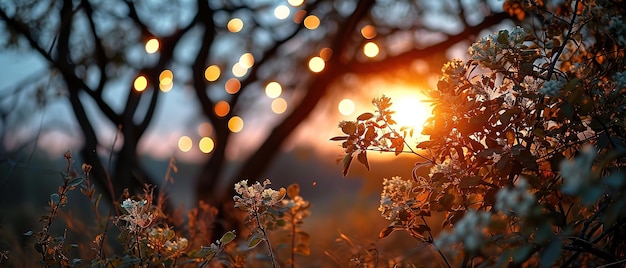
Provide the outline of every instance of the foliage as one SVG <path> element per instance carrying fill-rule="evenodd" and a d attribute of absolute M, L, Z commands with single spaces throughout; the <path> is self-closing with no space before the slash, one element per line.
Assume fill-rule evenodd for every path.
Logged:
<path fill-rule="evenodd" d="M 507 1 L 504 8 L 521 19 L 528 13 L 534 13 L 544 24 L 505 30 L 483 37 L 470 47 L 468 61 L 454 60 L 444 65 L 437 89 L 429 92 L 433 113 L 422 132 L 430 138 L 416 144 L 413 153 L 423 158 L 413 169 L 412 181 L 396 177 L 384 180 L 380 210 L 385 218 L 393 222 L 379 236 L 385 237 L 395 230 L 404 230 L 417 239 L 432 244 L 445 261 L 464 266 L 476 264 L 501 266 L 506 264 L 551 266 L 610 265 L 622 263 L 626 255 L 626 242 L 623 235 L 626 213 L 624 158 L 626 151 L 626 99 L 624 83 L 625 43 L 619 34 L 626 25 L 622 17 L 623 7 L 609 1 L 567 1 L 553 5 L 538 1 Z M 367 150 L 381 150 L 399 153 L 406 137 L 387 127 L 394 124 L 390 111 L 381 112 L 381 99 L 388 110 L 388 101 L 384 96 L 373 101 L 379 115 L 373 120 L 371 114 L 363 114 L 354 121 L 339 123 L 345 135 L 332 140 L 342 140 L 346 155 L 343 166 L 345 175 L 353 155 L 366 160 Z M 438 238 L 422 235 L 430 230 L 425 219 L 433 212 L 444 213 L 443 226 L 451 229 L 440 234 Z M 393 147 L 384 140 L 394 134 Z"/>

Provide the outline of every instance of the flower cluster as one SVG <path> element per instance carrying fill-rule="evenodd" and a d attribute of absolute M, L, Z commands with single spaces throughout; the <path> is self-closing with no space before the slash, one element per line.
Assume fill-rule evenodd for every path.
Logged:
<path fill-rule="evenodd" d="M 522 48 L 524 39 L 529 35 L 519 26 L 510 32 L 507 30 L 502 30 L 497 33 L 491 34 L 482 38 L 471 46 L 468 50 L 468 52 L 473 60 L 475 60 L 488 67 L 498 64 L 501 58 L 511 49 L 518 49 Z"/>
<path fill-rule="evenodd" d="M 378 209 L 383 217 L 388 220 L 398 220 L 401 212 L 410 209 L 408 203 L 414 199 L 411 196 L 413 189 L 412 181 L 404 180 L 400 176 L 395 176 L 390 179 L 384 178 L 379 209 Z"/>
<path fill-rule="evenodd" d="M 491 214 L 484 211 L 480 211 L 468 210 L 464 217 L 455 224 L 452 232 L 443 231 L 434 242 L 436 247 L 440 249 L 450 248 L 458 243 L 463 243 L 465 250 L 472 252 L 477 252 L 486 243 L 487 239 L 485 231 L 489 224 L 491 219 Z"/>
<path fill-rule="evenodd" d="M 459 59 L 453 59 L 453 60 L 446 63 L 444 65 L 441 70 L 443 75 L 442 79 L 447 79 L 451 82 L 456 83 L 458 83 L 460 78 L 465 72 L 465 67 L 463 61 Z"/>
<path fill-rule="evenodd" d="M 120 220 L 126 222 L 125 228 L 131 233 L 138 234 L 142 230 L 150 226 L 155 218 L 154 214 L 150 212 L 150 204 L 148 204 L 147 200 L 136 201 L 129 198 L 122 202 L 121 206 L 127 214 L 120 215 L 116 220 L 119 222 Z"/>
<path fill-rule="evenodd" d="M 528 183 L 525 179 L 521 178 L 517 182 L 514 188 L 504 188 L 498 191 L 496 195 L 496 199 L 495 208 L 497 211 L 501 211 L 508 216 L 515 215 L 522 217 L 530 215 L 532 207 L 536 204 L 536 200 L 533 194 L 529 192 L 530 185 Z"/>
<path fill-rule="evenodd" d="M 596 155 L 596 151 L 592 145 L 587 145 L 581 150 L 581 154 L 573 160 L 565 160 L 560 164 L 561 174 L 563 178 L 563 183 L 561 190 L 564 194 L 575 195 L 580 193 L 586 188 L 591 185 L 591 175 L 593 162 Z"/>
<path fill-rule="evenodd" d="M 243 180 L 235 184 L 234 188 L 237 194 L 232 198 L 235 202 L 235 207 L 251 212 L 257 211 L 262 207 L 269 207 L 281 201 L 285 197 L 286 191 L 283 187 L 278 191 L 265 187 L 272 183 L 267 178 L 263 183 L 255 182 L 255 184 L 248 186 L 248 180 Z"/>
<path fill-rule="evenodd" d="M 281 202 L 281 207 L 288 209 L 289 209 L 290 214 L 294 216 L 296 220 L 301 220 L 306 217 L 310 216 L 310 212 L 308 209 L 310 206 L 309 202 L 302 198 L 302 197 L 298 195 L 290 199 L 283 199 Z"/>
<path fill-rule="evenodd" d="M 545 82 L 541 88 L 540 87 L 539 93 L 549 96 L 555 96 L 553 97 L 559 96 L 559 91 L 563 88 L 565 84 L 564 81 L 560 80 L 550 80 Z"/>

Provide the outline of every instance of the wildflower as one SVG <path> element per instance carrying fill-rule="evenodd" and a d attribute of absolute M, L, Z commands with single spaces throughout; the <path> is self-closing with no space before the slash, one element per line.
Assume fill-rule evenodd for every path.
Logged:
<path fill-rule="evenodd" d="M 450 248 L 457 243 L 463 243 L 465 250 L 472 252 L 476 252 L 486 243 L 487 239 L 485 231 L 490 222 L 491 214 L 484 211 L 479 211 L 469 210 L 463 217 L 463 218 L 456 223 L 452 232 L 444 231 L 434 241 L 435 246 L 440 249 Z"/>
<path fill-rule="evenodd" d="M 545 82 L 539 91 L 539 93 L 549 96 L 555 96 L 553 97 L 559 96 L 559 92 L 561 88 L 565 85 L 564 81 L 560 80 L 550 80 Z"/>
<path fill-rule="evenodd" d="M 596 151 L 592 145 L 587 145 L 581 150 L 581 154 L 573 160 L 565 160 L 560 163 L 561 176 L 563 177 L 563 183 L 561 190 L 564 194 L 575 195 L 579 193 L 589 186 L 591 181 L 590 182 L 593 162 L 596 155 Z"/>
<path fill-rule="evenodd" d="M 398 220 L 400 212 L 410 209 L 407 203 L 411 200 L 412 185 L 412 181 L 404 180 L 400 176 L 395 176 L 390 179 L 384 178 L 383 183 L 383 189 L 381 195 L 379 210 L 384 218 L 388 220 Z"/>
<path fill-rule="evenodd" d="M 115 220 L 119 221 L 121 220 L 126 222 L 126 227 L 129 232 L 134 233 L 138 233 L 142 230 L 150 226 L 156 216 L 149 211 L 150 206 L 146 200 L 136 201 L 129 198 L 122 202 L 121 207 L 125 210 L 126 214 L 120 216 Z"/>
<path fill-rule="evenodd" d="M 497 192 L 496 197 L 495 209 L 502 212 L 507 215 L 511 215 L 515 214 L 521 217 L 524 217 L 530 214 L 531 209 L 536 202 L 534 195 L 528 191 L 529 189 L 529 185 L 527 181 L 523 178 L 519 180 L 513 189 L 506 188 L 502 189 Z"/>
<path fill-rule="evenodd" d="M 310 211 L 307 209 L 310 205 L 308 201 L 304 200 L 300 195 L 293 197 L 293 199 L 283 199 L 281 202 L 281 207 L 289 209 L 290 213 L 294 216 L 296 220 L 300 220 L 310 215 Z"/>
<path fill-rule="evenodd" d="M 166 251 L 171 254 L 176 254 L 186 249 L 188 245 L 188 240 L 183 237 L 179 237 L 175 239 L 177 240 L 169 240 L 164 243 L 164 246 Z"/>
<path fill-rule="evenodd" d="M 259 208 L 264 207 L 269 207 L 281 201 L 285 197 L 286 191 L 283 187 L 278 191 L 265 187 L 272 183 L 267 178 L 262 184 L 258 182 L 248 187 L 248 180 L 243 180 L 235 184 L 234 189 L 235 187 L 236 195 L 232 198 L 235 202 L 235 207 L 238 207 L 243 210 L 247 210 L 249 212 L 258 211 Z"/>

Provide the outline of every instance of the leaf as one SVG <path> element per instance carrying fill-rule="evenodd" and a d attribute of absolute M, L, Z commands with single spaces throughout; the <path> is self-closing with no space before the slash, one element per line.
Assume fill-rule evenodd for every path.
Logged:
<path fill-rule="evenodd" d="M 350 135 L 355 133 L 357 129 L 357 125 L 356 122 L 348 121 L 342 123 L 341 126 L 341 128 L 344 133 Z"/>
<path fill-rule="evenodd" d="M 224 245 L 229 243 L 235 239 L 236 238 L 236 234 L 235 231 L 229 231 L 222 236 L 220 240 L 221 244 Z"/>
<path fill-rule="evenodd" d="M 350 137 L 348 136 L 337 136 L 333 137 L 329 140 L 334 141 L 339 141 L 346 140 Z"/>
<path fill-rule="evenodd" d="M 462 188 L 468 188 L 478 186 L 481 180 L 481 177 L 477 176 L 472 176 L 474 177 L 466 177 L 462 178 L 459 184 L 459 187 Z"/>
<path fill-rule="evenodd" d="M 342 173 L 344 177 L 347 175 L 350 165 L 352 161 L 352 155 L 350 154 L 348 154 L 343 158 L 342 163 Z"/>
<path fill-rule="evenodd" d="M 23 234 L 23 235 L 28 236 L 34 235 L 32 234 L 35 233 L 31 230 L 28 231 L 24 233 Z"/>
<path fill-rule="evenodd" d="M 255 232 L 252 236 L 248 238 L 248 248 L 251 249 L 255 247 L 264 240 L 261 232 Z"/>
<path fill-rule="evenodd" d="M 361 164 L 363 164 L 366 168 L 369 172 L 369 168 L 370 169 L 367 157 L 366 151 L 363 151 L 358 154 L 357 158 Z"/>
<path fill-rule="evenodd" d="M 364 113 L 358 116 L 356 120 L 363 121 L 370 119 L 375 116 L 373 114 L 368 112 L 369 113 Z"/>
<path fill-rule="evenodd" d="M 70 188 L 71 187 L 75 187 L 81 184 L 84 180 L 83 178 L 76 178 L 72 179 L 69 183 Z"/>
<path fill-rule="evenodd" d="M 391 234 L 395 229 L 393 225 L 391 225 L 382 229 L 379 233 L 379 238 L 381 239 L 385 238 Z"/>

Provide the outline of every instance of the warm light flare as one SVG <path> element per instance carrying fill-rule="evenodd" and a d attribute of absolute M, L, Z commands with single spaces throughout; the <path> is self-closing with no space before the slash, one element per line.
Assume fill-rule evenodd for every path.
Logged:
<path fill-rule="evenodd" d="M 341 114 L 345 116 L 351 115 L 354 111 L 355 110 L 355 106 L 354 102 L 350 99 L 344 99 L 340 101 L 338 105 L 338 109 Z"/>
<path fill-rule="evenodd" d="M 304 0 L 287 0 L 288 4 L 294 7 L 297 7 L 303 4 L 304 2 Z"/>
<path fill-rule="evenodd" d="M 237 18 L 232 18 L 227 24 L 227 28 L 230 32 L 235 33 L 241 31 L 244 25 L 243 21 L 241 19 Z"/>
<path fill-rule="evenodd" d="M 158 39 L 154 38 L 152 38 L 148 40 L 145 45 L 145 51 L 150 54 L 156 53 L 158 50 L 160 45 Z"/>
<path fill-rule="evenodd" d="M 212 66 L 208 66 L 205 71 L 205 79 L 210 82 L 214 82 L 215 81 L 220 77 L 221 73 L 219 66 L 215 65 L 210 65 Z"/>
<path fill-rule="evenodd" d="M 290 14 L 290 12 L 291 12 L 289 7 L 285 5 L 278 5 L 274 10 L 274 15 L 277 19 L 282 20 L 287 18 Z"/>
<path fill-rule="evenodd" d="M 279 82 L 273 81 L 267 84 L 265 88 L 265 92 L 268 97 L 273 99 L 279 97 L 282 92 L 282 87 Z"/>
<path fill-rule="evenodd" d="M 238 79 L 234 78 L 230 78 L 225 84 L 225 91 L 230 94 L 235 94 L 239 91 L 241 87 L 241 83 Z"/>
<path fill-rule="evenodd" d="M 243 129 L 244 123 L 243 119 L 241 117 L 237 116 L 233 116 L 233 117 L 229 119 L 228 123 L 228 127 L 231 132 L 235 133 L 239 132 Z"/>
<path fill-rule="evenodd" d="M 234 64 L 232 68 L 232 72 L 235 77 L 242 77 L 246 75 L 249 69 L 244 67 L 238 62 Z"/>
<path fill-rule="evenodd" d="M 179 138 L 178 143 L 178 147 L 180 151 L 185 152 L 189 152 L 191 149 L 193 145 L 192 139 L 190 137 L 186 136 L 183 136 Z"/>
<path fill-rule="evenodd" d="M 320 19 L 317 16 L 313 15 L 308 15 L 304 20 L 304 26 L 308 29 L 313 30 L 319 27 L 320 23 Z"/>
<path fill-rule="evenodd" d="M 375 37 L 377 34 L 377 32 L 374 26 L 370 25 L 367 25 L 362 28 L 361 29 L 361 33 L 363 37 L 367 39 L 371 39 Z"/>
<path fill-rule="evenodd" d="M 134 80 L 134 81 L 133 85 L 135 90 L 139 92 L 140 92 L 144 91 L 147 87 L 147 79 L 145 76 L 141 75 Z"/>
<path fill-rule="evenodd" d="M 214 147 L 214 140 L 208 137 L 203 137 L 199 142 L 199 148 L 201 152 L 207 154 L 213 151 Z"/>
<path fill-rule="evenodd" d="M 314 57 L 310 59 L 308 64 L 309 68 L 312 72 L 317 73 L 321 72 L 325 67 L 325 63 L 323 59 L 320 57 Z"/>
<path fill-rule="evenodd" d="M 277 98 L 273 100 L 271 106 L 272 111 L 276 114 L 281 114 L 285 112 L 288 106 L 287 102 L 285 99 L 281 98 Z"/>
<path fill-rule="evenodd" d="M 214 111 L 217 116 L 222 117 L 226 116 L 230 111 L 230 106 L 228 102 L 224 101 L 220 101 L 216 103 L 214 107 Z"/>
<path fill-rule="evenodd" d="M 252 53 L 245 53 L 239 57 L 239 65 L 244 68 L 248 69 L 252 67 L 253 66 L 255 61 L 254 57 Z"/>
<path fill-rule="evenodd" d="M 376 57 L 379 53 L 379 48 L 377 44 L 373 42 L 369 42 L 365 44 L 363 48 L 363 52 L 367 57 L 371 58 Z"/>

